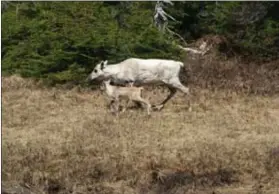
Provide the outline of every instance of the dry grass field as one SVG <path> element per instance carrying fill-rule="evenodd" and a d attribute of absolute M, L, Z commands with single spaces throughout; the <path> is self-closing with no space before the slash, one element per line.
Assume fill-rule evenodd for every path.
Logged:
<path fill-rule="evenodd" d="M 116 117 L 108 111 L 106 98 L 98 91 L 94 91 L 76 88 L 71 90 L 45 88 L 35 85 L 32 81 L 18 77 L 2 77 L 2 186 L 6 193 L 72 193 L 155 194 L 242 194 L 255 193 L 274 194 L 279 193 L 279 98 L 248 95 L 227 91 L 214 91 L 192 88 L 192 101 L 193 111 L 188 113 L 184 97 L 180 92 L 171 100 L 161 112 L 153 112 L 149 118 L 145 110 L 137 109 L 130 109 Z M 146 91 L 144 95 L 150 97 L 150 102 L 158 102 L 165 96 L 167 91 Z"/>

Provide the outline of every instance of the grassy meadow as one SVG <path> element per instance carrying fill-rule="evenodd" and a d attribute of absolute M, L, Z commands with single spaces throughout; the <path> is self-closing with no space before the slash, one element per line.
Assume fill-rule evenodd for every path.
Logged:
<path fill-rule="evenodd" d="M 185 97 L 179 92 L 165 107 L 161 112 L 154 112 L 148 117 L 145 110 L 131 108 L 117 117 L 111 114 L 106 106 L 108 102 L 105 96 L 99 91 L 94 91 L 77 87 L 70 90 L 59 88 L 49 88 L 43 87 L 30 80 L 16 76 L 2 77 L 2 186 L 6 193 L 116 193 L 123 194 L 144 193 L 149 194 L 216 193 L 221 194 L 267 193 L 274 194 L 279 192 L 279 98 L 253 95 L 247 95 L 227 90 L 211 90 L 191 88 L 193 112 L 188 112 Z M 157 102 L 163 99 L 167 94 L 167 90 L 160 89 L 152 90 L 145 89 L 144 94 L 152 102 Z"/>

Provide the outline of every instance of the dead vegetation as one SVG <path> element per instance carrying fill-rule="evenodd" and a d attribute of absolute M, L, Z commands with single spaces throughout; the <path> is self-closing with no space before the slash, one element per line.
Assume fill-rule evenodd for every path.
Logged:
<path fill-rule="evenodd" d="M 28 79 L 14 77 L 2 77 L 2 185 L 5 193 L 116 193 L 123 194 L 142 193 L 146 194 L 209 193 L 223 194 L 242 193 L 278 193 L 279 171 L 278 163 L 279 159 L 279 100 L 278 96 L 252 96 L 230 90 L 213 90 L 192 88 L 192 112 L 188 112 L 183 95 L 179 94 L 170 101 L 162 112 L 155 112 L 149 117 L 145 115 L 145 110 L 128 110 L 117 118 L 112 116 L 105 107 L 107 99 L 98 91 L 93 91 L 76 88 L 69 90 L 53 88 L 44 88 Z M 161 94 L 157 91 L 147 91 L 143 95 L 149 97 L 151 102 L 156 102 L 162 100 L 166 94 Z"/>
<path fill-rule="evenodd" d="M 208 35 L 193 43 L 193 47 L 199 47 L 203 41 L 206 41 L 210 49 L 204 56 L 200 55 L 188 55 L 185 60 L 186 70 L 187 76 L 183 75 L 184 82 L 189 83 L 191 87 L 207 89 L 230 90 L 241 93 L 260 95 L 279 95 L 279 59 L 266 62 L 252 60 L 244 56 L 240 57 L 237 53 L 233 53 L 230 45 L 227 40 L 223 37 L 215 35 Z"/>

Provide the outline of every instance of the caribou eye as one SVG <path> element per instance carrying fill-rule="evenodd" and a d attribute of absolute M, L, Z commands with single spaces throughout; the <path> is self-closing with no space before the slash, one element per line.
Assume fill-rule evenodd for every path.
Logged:
<path fill-rule="evenodd" d="M 97 73 L 97 70 L 95 68 L 94 73 Z"/>

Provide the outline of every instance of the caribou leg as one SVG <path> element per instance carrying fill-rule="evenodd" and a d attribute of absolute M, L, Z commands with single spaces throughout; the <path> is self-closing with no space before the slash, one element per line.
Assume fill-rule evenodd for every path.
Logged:
<path fill-rule="evenodd" d="M 166 99 L 158 105 L 152 105 L 153 107 L 153 109 L 157 110 L 161 110 L 168 101 L 176 94 L 177 90 L 175 87 L 169 86 L 168 87 L 168 88 L 170 92 Z"/>
<path fill-rule="evenodd" d="M 189 96 L 190 98 L 189 88 L 184 86 L 179 80 L 176 80 L 173 85 L 173 87 L 174 87 L 179 90 L 183 93 L 185 94 L 183 95 L 188 95 L 188 111 L 190 112 L 192 111 L 191 102 Z"/>
<path fill-rule="evenodd" d="M 171 80 L 168 84 L 168 87 L 170 91 L 170 93 L 166 99 L 160 104 L 154 107 L 158 110 L 161 110 L 168 101 L 174 96 L 177 91 L 178 90 L 179 90 L 183 93 L 185 94 L 183 95 L 189 95 L 187 96 L 191 95 L 189 93 L 189 88 L 184 86 L 180 81 L 179 79 L 175 79 Z M 190 99 L 189 97 L 188 99 L 188 111 L 191 112 L 192 110 Z"/>

